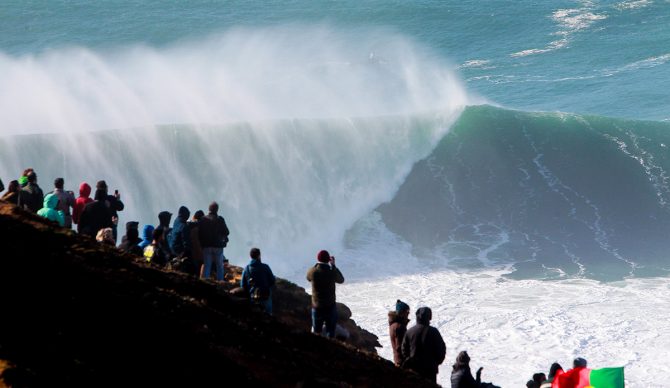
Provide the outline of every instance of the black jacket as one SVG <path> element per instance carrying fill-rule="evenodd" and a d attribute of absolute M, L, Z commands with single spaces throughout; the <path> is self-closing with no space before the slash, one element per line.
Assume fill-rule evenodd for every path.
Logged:
<path fill-rule="evenodd" d="M 226 246 L 230 232 L 223 217 L 211 213 L 200 219 L 199 235 L 202 248 L 222 248 Z"/>
<path fill-rule="evenodd" d="M 402 355 L 405 360 L 411 358 L 413 359 L 410 368 L 421 375 L 429 377 L 434 376 L 438 373 L 438 366 L 443 362 L 446 355 L 446 346 L 439 332 L 436 328 L 429 326 L 429 323 L 418 319 L 416 325 L 406 332 L 402 345 Z"/>
<path fill-rule="evenodd" d="M 80 217 L 78 228 L 78 233 L 95 237 L 98 231 L 103 228 L 112 227 L 112 219 L 111 212 L 104 201 L 95 201 L 86 205 Z"/>
<path fill-rule="evenodd" d="M 139 238 L 133 241 L 129 240 L 127 236 L 123 236 L 121 244 L 118 247 L 121 251 L 132 254 L 138 256 L 143 256 L 143 249 L 139 247 L 139 243 L 143 240 L 139 239 Z"/>
<path fill-rule="evenodd" d="M 42 189 L 35 183 L 29 183 L 19 191 L 18 205 L 26 210 L 36 213 L 40 210 L 43 206 L 44 195 Z"/>
<path fill-rule="evenodd" d="M 451 378 L 451 384 L 452 388 L 476 388 L 480 387 L 480 382 L 474 379 L 471 373 L 469 366 L 458 369 L 457 371 L 452 371 Z"/>

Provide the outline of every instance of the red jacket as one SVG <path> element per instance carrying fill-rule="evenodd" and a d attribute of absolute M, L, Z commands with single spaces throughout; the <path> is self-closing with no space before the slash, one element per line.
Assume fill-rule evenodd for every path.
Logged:
<path fill-rule="evenodd" d="M 87 203 L 93 202 L 93 199 L 90 198 L 91 188 L 86 182 L 82 182 L 79 187 L 79 191 L 80 195 L 76 200 L 73 209 L 73 214 L 72 216 L 74 223 L 78 224 L 82 212 Z"/>

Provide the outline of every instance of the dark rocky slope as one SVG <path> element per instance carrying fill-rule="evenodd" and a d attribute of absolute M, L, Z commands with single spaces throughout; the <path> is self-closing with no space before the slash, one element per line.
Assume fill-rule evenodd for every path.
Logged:
<path fill-rule="evenodd" d="M 195 387 L 247 385 L 252 386 L 399 386 L 410 387 L 433 386 L 417 376 L 397 368 L 373 353 L 377 338 L 359 328 L 350 319 L 344 324 L 352 335 L 350 344 L 323 338 L 309 333 L 308 297 L 302 289 L 285 281 L 279 281 L 275 317 L 269 317 L 228 292 L 233 282 L 220 286 L 192 279 L 179 273 L 158 270 L 138 262 L 110 247 L 103 247 L 88 239 L 84 239 L 6 204 L 0 203 L 0 296 L 0 387 L 47 386 L 172 386 Z M 346 306 L 339 306 L 342 316 L 348 316 Z"/>

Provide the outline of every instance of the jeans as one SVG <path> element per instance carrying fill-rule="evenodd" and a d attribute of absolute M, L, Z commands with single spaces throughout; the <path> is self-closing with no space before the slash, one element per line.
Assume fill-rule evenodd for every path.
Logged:
<path fill-rule="evenodd" d="M 335 338 L 335 333 L 337 321 L 337 309 L 335 304 L 331 307 L 325 308 L 312 308 L 312 326 L 313 332 L 317 334 L 321 334 L 324 322 L 326 326 L 326 336 L 330 338 Z"/>
<path fill-rule="evenodd" d="M 222 281 L 224 280 L 224 269 L 223 258 L 224 260 L 223 248 L 207 247 L 203 249 L 203 257 L 204 261 L 203 274 L 202 278 L 209 279 L 211 272 L 211 267 L 213 263 L 216 265 L 216 274 L 217 280 Z"/>

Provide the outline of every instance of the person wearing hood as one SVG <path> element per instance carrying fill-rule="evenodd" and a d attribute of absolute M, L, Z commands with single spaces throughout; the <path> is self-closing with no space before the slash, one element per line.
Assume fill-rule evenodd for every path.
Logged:
<path fill-rule="evenodd" d="M 139 247 L 144 250 L 144 248 L 145 248 L 151 244 L 153 239 L 153 233 L 154 229 L 153 225 L 146 225 L 143 227 L 142 234 L 142 239 L 140 243 L 139 242 Z"/>
<path fill-rule="evenodd" d="M 257 304 L 263 307 L 264 311 L 271 315 L 272 313 L 272 288 L 274 287 L 276 279 L 269 265 L 261 262 L 261 252 L 259 248 L 251 248 L 250 253 L 251 262 L 244 268 L 241 279 L 240 285 L 248 294 L 252 302 Z"/>
<path fill-rule="evenodd" d="M 189 221 L 190 212 L 188 208 L 182 205 L 178 210 L 178 214 L 174 221 L 173 226 L 168 238 L 169 248 L 173 254 L 179 257 L 190 257 L 191 255 L 192 246 L 189 227 L 190 227 Z"/>
<path fill-rule="evenodd" d="M 64 215 L 65 219 L 65 227 L 71 230 L 72 224 L 72 218 L 70 208 L 73 208 L 75 204 L 75 198 L 73 192 L 64 190 L 64 178 L 56 178 L 54 182 L 54 189 L 53 193 L 58 197 L 58 210 L 62 211 Z"/>
<path fill-rule="evenodd" d="M 472 375 L 469 364 L 470 358 L 466 351 L 461 351 L 456 358 L 456 362 L 453 366 L 451 377 L 451 384 L 452 388 L 476 388 L 481 386 L 481 373 L 483 369 L 481 366 L 477 371 L 475 380 Z"/>
<path fill-rule="evenodd" d="M 113 224 L 110 210 L 106 202 L 107 195 L 105 191 L 100 189 L 95 192 L 94 201 L 86 205 L 80 217 L 78 228 L 78 232 L 81 234 L 90 236 L 95 238 L 99 230 L 106 228 L 111 228 Z"/>
<path fill-rule="evenodd" d="M 121 244 L 117 248 L 126 253 L 129 253 L 138 256 L 143 256 L 143 249 L 139 245 L 142 240 L 139 238 L 139 234 L 138 227 L 139 223 L 135 221 L 131 221 L 126 223 L 126 234 L 122 238 Z"/>
<path fill-rule="evenodd" d="M 75 204 L 73 207 L 73 213 L 72 217 L 75 224 L 79 224 L 80 216 L 84 209 L 87 204 L 93 202 L 93 198 L 90 198 L 91 190 L 91 186 L 85 182 L 81 182 L 79 186 L 79 197 L 75 200 Z"/>
<path fill-rule="evenodd" d="M 407 331 L 407 326 L 409 322 L 408 318 L 410 309 L 407 304 L 397 299 L 395 310 L 388 313 L 389 331 L 391 345 L 393 350 L 394 362 L 396 366 L 400 366 L 402 363 L 402 344 L 405 334 Z"/>
<path fill-rule="evenodd" d="M 26 210 L 36 213 L 42 208 L 44 201 L 44 195 L 42 190 L 37 183 L 37 176 L 33 170 L 27 174 L 27 178 L 28 184 L 20 190 L 19 194 L 18 205 Z"/>
<path fill-rule="evenodd" d="M 163 238 L 161 240 L 161 247 L 165 253 L 170 254 L 170 250 L 168 241 L 172 230 L 170 223 L 172 215 L 169 211 L 161 211 L 158 215 L 159 225 L 154 229 L 161 230 L 163 234 Z"/>
<path fill-rule="evenodd" d="M 59 200 L 57 195 L 54 193 L 50 193 L 45 196 L 43 202 L 43 207 L 36 214 L 47 219 L 51 221 L 57 222 L 61 227 L 65 226 L 65 216 L 62 210 L 57 210 Z"/>
<path fill-rule="evenodd" d="M 446 355 L 446 346 L 439 331 L 434 327 L 430 326 L 430 322 L 432 318 L 432 312 L 430 308 L 426 307 L 421 307 L 416 312 L 416 325 L 407 331 L 403 340 L 402 347 L 403 367 L 412 370 L 435 383 L 438 372 L 438 366 L 443 362 Z"/>
<path fill-rule="evenodd" d="M 108 195 L 108 187 L 105 179 L 97 182 L 96 186 L 96 190 L 103 190 L 105 193 L 105 201 L 110 213 L 111 226 L 113 233 L 114 245 L 116 245 L 117 237 L 118 212 L 124 210 L 124 205 L 121 200 L 121 196 L 117 189 L 113 195 Z"/>
<path fill-rule="evenodd" d="M 0 199 L 1 200 L 17 205 L 18 203 L 19 190 L 20 188 L 19 184 L 17 180 L 12 180 L 7 188 L 7 192 L 4 193 Z"/>

